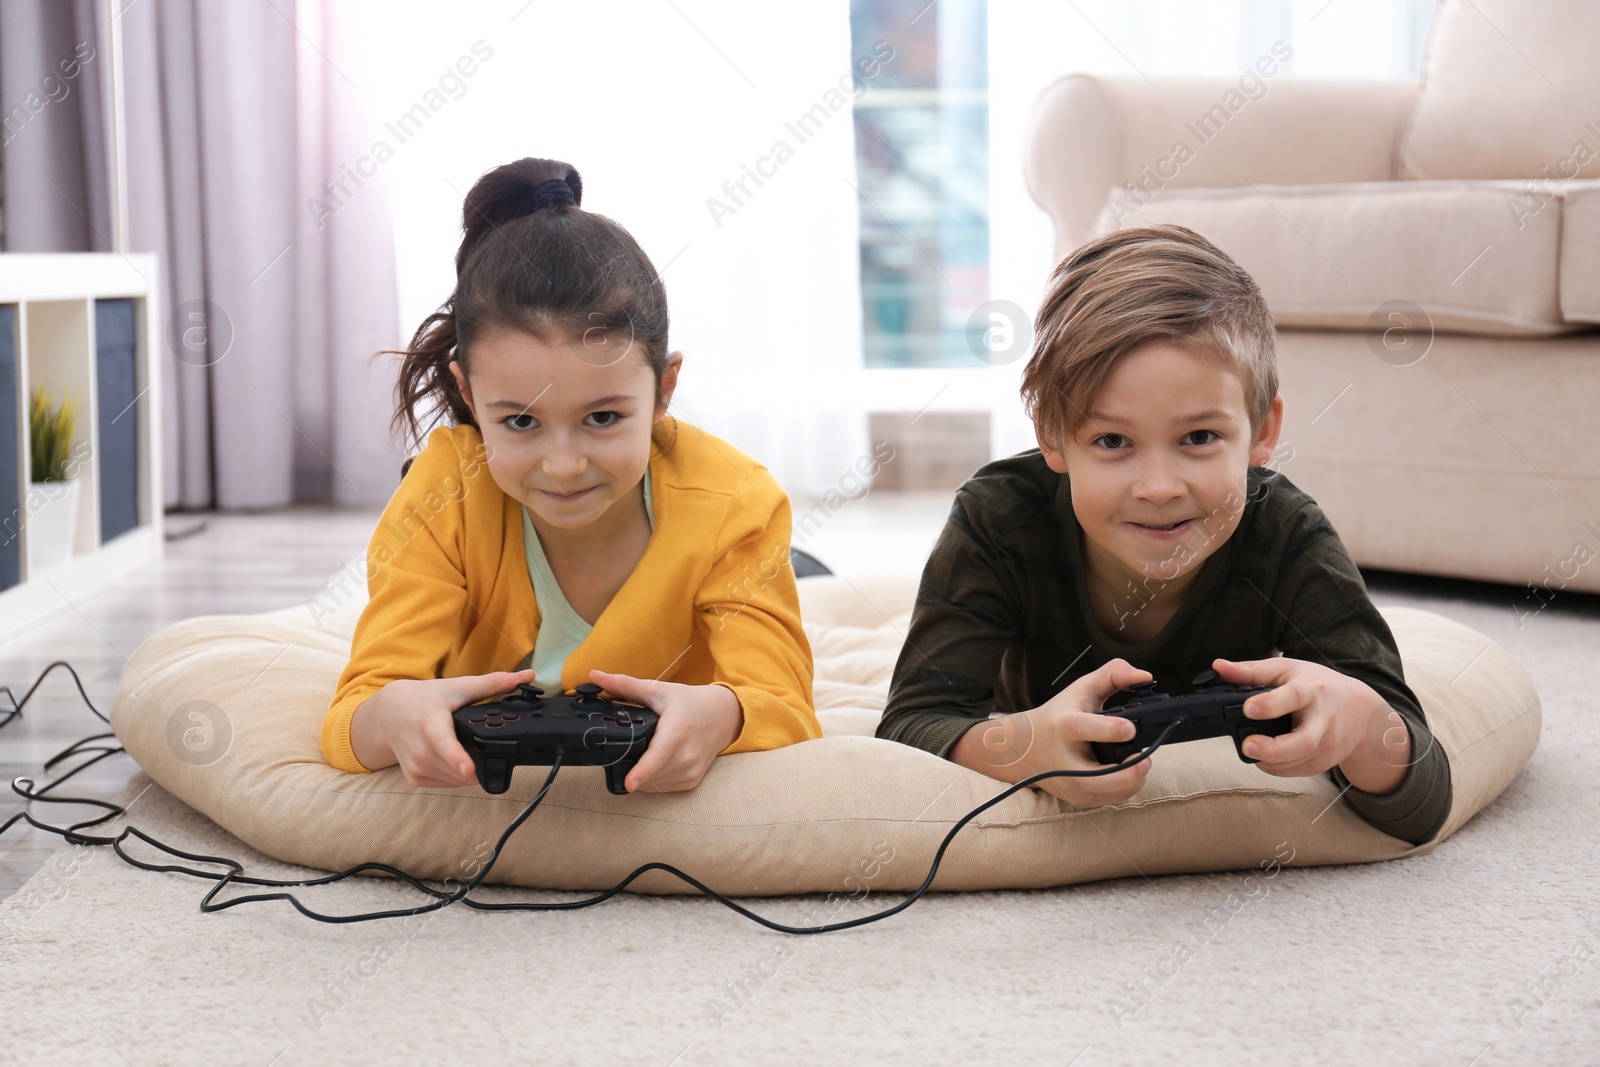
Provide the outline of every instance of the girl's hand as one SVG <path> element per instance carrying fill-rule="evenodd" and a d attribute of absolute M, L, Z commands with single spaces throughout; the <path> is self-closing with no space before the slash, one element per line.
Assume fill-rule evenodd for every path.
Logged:
<path fill-rule="evenodd" d="M 452 712 L 463 706 L 516 691 L 518 683 L 533 683 L 535 673 L 531 669 L 518 672 L 503 672 L 429 680 L 398 680 L 389 683 L 359 707 L 351 723 L 351 738 L 357 761 L 372 771 L 399 764 L 409 784 L 424 787 L 453 788 L 476 783 L 474 763 L 456 738 Z"/>
<path fill-rule="evenodd" d="M 740 737 L 744 720 L 742 708 L 736 695 L 723 685 L 688 685 L 593 670 L 589 676 L 612 696 L 645 706 L 661 717 L 645 754 L 624 780 L 628 791 L 664 792 L 688 790 L 697 786 L 718 754 Z"/>

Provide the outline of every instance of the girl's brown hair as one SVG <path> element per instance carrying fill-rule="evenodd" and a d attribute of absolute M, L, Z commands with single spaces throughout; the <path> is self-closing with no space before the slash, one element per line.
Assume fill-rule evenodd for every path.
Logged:
<path fill-rule="evenodd" d="M 390 431 L 419 447 L 424 444 L 419 408 L 427 406 L 447 417 L 451 425 L 478 425 L 448 367 L 454 358 L 469 377 L 471 344 L 488 329 L 511 329 L 547 338 L 589 339 L 626 332 L 653 371 L 659 389 L 668 359 L 668 313 L 664 287 L 649 258 L 626 230 L 609 218 L 581 209 L 582 183 L 578 171 L 565 162 L 528 157 L 494 168 L 480 177 L 466 196 L 462 217 L 463 235 L 456 257 L 457 282 L 452 296 L 420 325 L 407 349 L 386 351 L 403 357 L 395 390 L 396 409 Z M 560 186 L 547 184 L 559 180 L 571 191 L 570 204 Z"/>
<path fill-rule="evenodd" d="M 1166 341 L 1214 353 L 1240 374 L 1253 435 L 1266 419 L 1278 390 L 1273 321 L 1257 283 L 1231 257 L 1194 230 L 1175 224 L 1119 229 L 1092 239 L 1069 254 L 1056 268 L 1036 318 L 1034 348 L 1022 379 L 1022 397 L 1044 444 L 1055 450 L 1079 432 L 1102 385 L 1118 357 L 1149 341 Z"/>

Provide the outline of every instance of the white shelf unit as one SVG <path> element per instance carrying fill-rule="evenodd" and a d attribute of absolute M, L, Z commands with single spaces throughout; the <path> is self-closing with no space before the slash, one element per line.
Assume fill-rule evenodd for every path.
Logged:
<path fill-rule="evenodd" d="M 29 627 L 136 568 L 161 559 L 163 504 L 159 455 L 161 396 L 156 362 L 160 336 L 153 312 L 157 305 L 158 262 L 155 253 L 0 254 L 0 305 L 13 307 L 12 321 L 18 501 L 0 500 L 0 539 L 19 535 L 20 583 L 0 591 L 0 639 Z M 87 460 L 76 465 L 82 484 L 70 555 L 66 562 L 33 570 L 29 568 L 28 491 L 31 471 L 29 409 L 33 389 L 41 384 L 58 400 L 64 391 L 77 401 L 78 418 L 73 445 Z M 99 439 L 101 423 L 96 303 L 100 300 L 131 300 L 134 312 L 134 345 L 136 526 L 102 542 L 101 493 L 106 464 Z M 109 412 L 110 419 L 121 419 L 127 412 Z"/>

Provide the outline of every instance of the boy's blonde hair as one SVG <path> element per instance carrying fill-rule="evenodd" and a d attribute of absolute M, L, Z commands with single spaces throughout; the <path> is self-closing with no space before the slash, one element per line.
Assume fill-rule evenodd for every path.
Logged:
<path fill-rule="evenodd" d="M 1148 341 L 1167 341 L 1214 354 L 1240 375 L 1253 438 L 1269 413 L 1278 390 L 1273 321 L 1257 283 L 1234 260 L 1200 234 L 1180 225 L 1156 225 L 1116 230 L 1093 239 L 1073 251 L 1056 268 L 1036 319 L 1034 348 L 1022 379 L 1022 398 L 1043 442 L 1054 451 L 1079 432 L 1105 379 L 1120 356 Z"/>

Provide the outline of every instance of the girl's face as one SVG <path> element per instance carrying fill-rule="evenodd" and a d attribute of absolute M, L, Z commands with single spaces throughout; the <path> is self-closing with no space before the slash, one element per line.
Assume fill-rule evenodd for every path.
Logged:
<path fill-rule="evenodd" d="M 648 464 L 652 425 L 666 413 L 682 357 L 674 352 L 662 379 L 659 402 L 654 374 L 633 339 L 592 334 L 588 339 L 541 338 L 515 330 L 496 329 L 485 332 L 472 346 L 470 387 L 458 361 L 449 366 L 482 431 L 491 476 L 507 495 L 523 503 L 544 526 L 577 530 L 599 522 L 620 501 L 633 499 Z"/>

